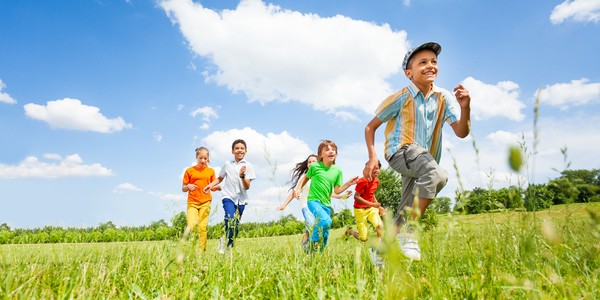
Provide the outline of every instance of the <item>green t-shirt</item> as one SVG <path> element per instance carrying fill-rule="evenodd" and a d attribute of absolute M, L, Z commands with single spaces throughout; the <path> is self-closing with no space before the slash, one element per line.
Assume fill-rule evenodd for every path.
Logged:
<path fill-rule="evenodd" d="M 311 164 L 306 174 L 311 181 L 310 185 L 310 189 L 307 200 L 309 201 L 319 201 L 326 206 L 331 206 L 331 197 L 334 187 L 342 185 L 343 179 L 341 169 L 335 165 L 333 165 L 329 168 L 323 165 L 321 161 Z"/>

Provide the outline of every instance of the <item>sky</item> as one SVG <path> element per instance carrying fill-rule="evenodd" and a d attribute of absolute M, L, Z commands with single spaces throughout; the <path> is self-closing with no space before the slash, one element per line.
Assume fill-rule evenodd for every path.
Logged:
<path fill-rule="evenodd" d="M 142 226 L 161 219 L 169 221 L 174 215 L 185 210 L 187 195 L 180 190 L 184 170 L 195 163 L 195 147 L 209 147 L 211 166 L 217 171 L 232 157 L 231 143 L 240 137 L 249 144 L 246 159 L 254 165 L 257 179 L 253 181 L 242 222 L 266 222 L 292 213 L 301 220 L 300 205 L 294 200 L 283 213 L 275 210 L 289 192 L 290 169 L 315 151 L 323 138 L 333 140 L 338 146 L 337 165 L 342 169 L 345 180 L 361 175 L 367 156 L 363 131 L 381 100 L 410 83 L 400 68 L 407 49 L 432 40 L 442 44 L 436 85 L 449 90 L 462 83 L 471 93 L 472 134 L 463 140 L 455 136 L 449 125 L 444 126 L 441 164 L 449 173 L 449 182 L 439 195 L 453 198 L 457 189 L 494 188 L 545 182 L 558 177 L 563 169 L 598 169 L 600 109 L 600 0 L 481 1 L 477 0 L 331 1 L 116 0 L 36 1 L 0 1 L 0 222 L 15 228 L 34 228 L 46 226 L 89 227 L 110 221 L 119 226 Z M 509 146 L 520 145 L 528 152 L 527 166 L 517 173 L 510 170 L 507 161 Z M 220 192 L 214 192 L 210 224 L 222 222 L 223 212 Z M 332 200 L 334 211 L 352 207 L 352 200 Z M 376 149 L 384 167 L 382 132 L 376 134 Z"/>

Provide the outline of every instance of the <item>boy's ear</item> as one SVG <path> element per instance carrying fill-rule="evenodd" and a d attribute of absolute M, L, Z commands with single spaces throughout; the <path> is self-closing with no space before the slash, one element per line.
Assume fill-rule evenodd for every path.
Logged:
<path fill-rule="evenodd" d="M 405 70 L 404 72 L 406 77 L 407 77 L 412 80 L 411 72 L 410 68 L 409 70 Z"/>

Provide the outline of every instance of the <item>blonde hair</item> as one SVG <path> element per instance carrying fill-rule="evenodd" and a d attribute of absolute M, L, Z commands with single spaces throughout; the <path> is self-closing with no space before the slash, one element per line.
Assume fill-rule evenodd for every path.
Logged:
<path fill-rule="evenodd" d="M 325 148 L 329 146 L 336 151 L 336 155 L 338 151 L 337 146 L 333 141 L 329 140 L 322 140 L 319 146 L 318 147 L 317 156 L 318 154 L 318 161 L 322 161 L 323 160 L 321 154 L 323 153 L 321 153 Z M 333 164 L 335 164 L 335 160 L 334 159 Z"/>
<path fill-rule="evenodd" d="M 210 162 L 210 154 L 208 148 L 207 148 L 203 146 L 202 146 L 200 147 L 199 147 L 195 149 L 196 157 L 197 158 L 198 158 L 200 151 L 204 150 L 205 152 L 206 150 L 207 156 L 207 162 Z"/>

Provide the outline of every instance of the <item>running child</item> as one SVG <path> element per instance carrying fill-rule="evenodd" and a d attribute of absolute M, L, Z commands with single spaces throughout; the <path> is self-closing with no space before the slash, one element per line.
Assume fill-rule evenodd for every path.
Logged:
<path fill-rule="evenodd" d="M 282 211 L 284 210 L 294 197 L 294 189 L 302 175 L 306 174 L 311 164 L 317 162 L 317 154 L 310 154 L 306 159 L 296 164 L 295 168 L 291 170 L 292 176 L 292 187 L 290 188 L 291 192 L 285 200 L 284 203 L 276 207 L 277 210 Z M 310 230 L 312 231 L 315 221 L 314 217 L 308 208 L 307 200 L 310 187 L 310 181 L 302 187 L 300 197 L 298 199 L 300 203 L 302 212 L 305 222 L 306 229 L 302 239 L 302 245 L 304 249 L 307 244 Z M 331 197 L 341 199 L 347 199 L 352 193 L 352 191 L 348 191 L 341 195 L 333 193 Z"/>
<path fill-rule="evenodd" d="M 190 232 L 197 225 L 199 236 L 199 251 L 206 251 L 207 235 L 207 228 L 211 205 L 212 200 L 212 196 L 209 189 L 205 190 L 209 183 L 215 180 L 215 173 L 213 169 L 208 166 L 209 160 L 209 150 L 205 147 L 195 148 L 197 162 L 194 166 L 187 168 L 184 174 L 183 179 L 182 191 L 188 193 L 187 208 L 187 227 L 186 232 Z"/>
<path fill-rule="evenodd" d="M 458 138 L 465 138 L 470 133 L 470 93 L 460 84 L 453 88 L 453 93 L 434 84 L 438 74 L 438 58 L 442 47 L 437 43 L 429 42 L 412 49 L 405 54 L 402 66 L 406 77 L 411 81 L 408 86 L 386 98 L 375 111 L 375 116 L 366 126 L 364 131 L 369 160 L 363 171 L 364 177 L 371 181 L 373 170 L 377 164 L 378 160 L 374 144 L 376 131 L 383 123 L 387 123 L 385 127 L 385 149 L 384 156 L 391 167 L 402 175 L 402 195 L 395 222 L 398 231 L 397 240 L 403 253 L 412 260 L 421 260 L 421 255 L 416 232 L 407 225 L 406 213 L 412 221 L 424 214 L 426 209 L 447 182 L 448 174 L 439 164 L 442 147 L 442 125 L 448 123 Z"/>
<path fill-rule="evenodd" d="M 251 181 L 256 178 L 252 164 L 244 159 L 247 152 L 246 141 L 239 139 L 232 142 L 232 152 L 234 159 L 226 162 L 220 171 L 218 177 L 203 189 L 207 191 L 215 186 L 220 185 L 222 196 L 222 200 L 224 211 L 224 222 L 228 248 L 234 247 L 234 240 L 237 236 L 239 231 L 239 223 L 243 214 L 247 201 L 248 196 L 246 191 L 250 188 Z M 219 252 L 224 254 L 225 246 L 222 237 L 219 242 Z"/>
<path fill-rule="evenodd" d="M 318 150 L 318 162 L 311 164 L 306 174 L 302 175 L 294 189 L 294 197 L 299 197 L 301 194 L 301 190 L 308 180 L 311 180 L 309 192 L 307 199 L 308 208 L 316 220 L 316 224 L 311 235 L 310 240 L 312 244 L 310 248 L 315 245 L 319 246 L 322 252 L 327 243 L 329 235 L 329 230 L 332 224 L 331 213 L 332 212 L 331 201 L 332 191 L 337 194 L 341 194 L 352 185 L 357 184 L 358 176 L 355 177 L 343 184 L 343 177 L 341 169 L 334 164 L 337 157 L 337 146 L 333 141 L 325 140 L 320 143 Z"/>
<path fill-rule="evenodd" d="M 378 240 L 382 239 L 383 223 L 380 216 L 385 215 L 385 211 L 374 195 L 379 185 L 379 181 L 378 177 L 381 166 L 379 161 L 372 172 L 372 180 L 368 181 L 363 177 L 360 178 L 357 183 L 355 188 L 354 203 L 354 214 L 358 231 L 353 230 L 351 226 L 345 233 L 346 235 L 350 235 L 363 242 L 366 242 L 368 238 L 368 223 L 372 224 L 376 231 Z"/>

